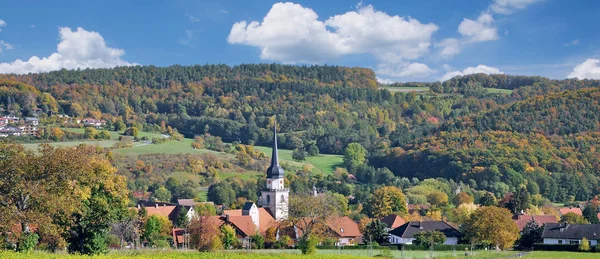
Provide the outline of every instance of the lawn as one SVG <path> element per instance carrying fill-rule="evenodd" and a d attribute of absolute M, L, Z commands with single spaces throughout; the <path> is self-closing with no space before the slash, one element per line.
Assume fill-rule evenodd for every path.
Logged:
<path fill-rule="evenodd" d="M 513 90 L 507 89 L 488 88 L 486 88 L 489 93 L 493 93 L 506 94 L 512 94 Z"/>
<path fill-rule="evenodd" d="M 336 167 L 340 167 L 343 161 L 343 157 L 340 155 L 320 154 L 316 156 L 307 156 L 305 162 L 312 165 L 318 169 L 325 174 L 332 174 Z M 284 160 L 292 163 L 295 163 L 292 157 L 293 150 L 282 149 L 278 149 L 279 155 L 280 160 Z M 264 153 L 270 157 L 272 151 L 272 147 L 256 146 L 256 148 Z"/>

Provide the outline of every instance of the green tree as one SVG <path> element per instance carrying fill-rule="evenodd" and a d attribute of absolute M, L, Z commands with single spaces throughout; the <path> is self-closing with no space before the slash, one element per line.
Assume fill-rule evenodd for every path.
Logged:
<path fill-rule="evenodd" d="M 576 214 L 572 212 L 570 212 L 561 216 L 561 217 L 560 221 L 572 224 L 589 224 L 588 220 L 586 219 L 581 215 Z"/>
<path fill-rule="evenodd" d="M 256 249 L 263 249 L 264 247 L 265 242 L 265 238 L 259 233 L 255 233 L 257 234 L 251 236 L 251 240 Z"/>
<path fill-rule="evenodd" d="M 91 127 L 86 127 L 84 131 L 84 138 L 89 139 L 95 139 L 98 134 L 97 130 L 95 128 Z"/>
<path fill-rule="evenodd" d="M 508 203 L 506 204 L 507 208 L 513 212 L 514 213 L 520 213 L 521 211 L 526 212 L 529 208 L 531 204 L 531 199 L 529 194 L 525 186 L 520 186 L 517 190 L 512 196 Z"/>
<path fill-rule="evenodd" d="M 442 244 L 446 241 L 446 237 L 442 232 L 435 230 L 431 230 L 433 231 L 421 231 L 415 234 L 413 244 L 425 247 L 430 249 L 434 246 L 437 245 Z"/>
<path fill-rule="evenodd" d="M 588 239 L 584 237 L 585 238 L 582 238 L 581 242 L 578 248 L 579 251 L 590 251 L 590 243 Z"/>
<path fill-rule="evenodd" d="M 222 238 L 221 238 L 223 245 L 224 249 L 231 249 L 233 246 L 237 241 L 235 230 L 232 226 L 225 224 L 221 226 L 221 232 Z"/>
<path fill-rule="evenodd" d="M 156 199 L 160 201 L 166 202 L 170 201 L 171 197 L 171 192 L 163 186 L 160 186 L 159 188 L 154 191 L 153 196 Z"/>
<path fill-rule="evenodd" d="M 389 235 L 387 231 L 386 232 L 387 225 L 380 220 L 376 219 L 367 224 L 363 232 L 363 241 L 365 244 L 369 244 L 373 242 L 377 242 L 380 245 L 384 244 L 389 242 Z"/>
<path fill-rule="evenodd" d="M 313 143 L 308 146 L 308 155 L 311 156 L 315 156 L 319 155 L 320 152 L 318 147 L 317 145 Z"/>
<path fill-rule="evenodd" d="M 109 140 L 111 137 L 109 132 L 107 131 L 109 130 L 102 130 L 97 136 L 97 138 L 102 139 Z"/>
<path fill-rule="evenodd" d="M 234 191 L 229 183 L 223 182 L 211 185 L 208 190 L 207 197 L 209 201 L 213 201 L 216 204 L 223 205 L 227 207 L 233 203 L 236 197 L 235 191 Z"/>
<path fill-rule="evenodd" d="M 600 223 L 600 221 L 598 217 L 598 206 L 594 204 L 596 203 L 590 202 L 588 202 L 582 212 L 584 217 L 588 222 L 592 224 L 596 224 Z"/>
<path fill-rule="evenodd" d="M 134 126 L 127 128 L 124 132 L 123 134 L 127 136 L 134 136 L 132 137 L 137 138 L 139 131 L 138 133 L 138 128 Z"/>
<path fill-rule="evenodd" d="M 305 153 L 304 149 L 295 149 L 292 154 L 292 159 L 296 161 L 304 161 L 306 158 L 306 151 Z"/>
<path fill-rule="evenodd" d="M 497 201 L 496 198 L 493 193 L 489 192 L 487 192 L 480 198 L 479 203 L 482 206 L 495 206 L 497 205 Z"/>
<path fill-rule="evenodd" d="M 432 205 L 436 206 L 440 206 L 447 205 L 448 201 L 448 196 L 446 193 L 439 191 L 433 191 L 427 195 L 427 201 Z"/>
<path fill-rule="evenodd" d="M 502 250 L 511 248 L 516 240 L 519 236 L 519 231 L 512 219 L 511 213 L 508 209 L 492 206 L 488 207 L 482 207 L 473 212 L 462 226 L 462 231 L 466 238 L 466 239 L 475 244 L 485 244 L 496 245 Z"/>
<path fill-rule="evenodd" d="M 366 158 L 367 154 L 367 150 L 359 143 L 354 142 L 349 144 L 348 144 L 343 153 L 343 162 L 346 167 L 348 167 L 352 165 L 360 165 L 365 163 Z"/>
<path fill-rule="evenodd" d="M 120 117 L 115 123 L 114 125 L 114 129 L 115 131 L 119 131 L 119 132 L 124 130 L 126 129 L 126 125 Z"/>
<path fill-rule="evenodd" d="M 542 242 L 542 236 L 543 228 L 536 222 L 532 220 L 532 221 L 527 222 L 527 223 L 523 229 L 519 241 L 519 246 L 525 248 L 529 248 L 533 246 L 533 244 Z"/>

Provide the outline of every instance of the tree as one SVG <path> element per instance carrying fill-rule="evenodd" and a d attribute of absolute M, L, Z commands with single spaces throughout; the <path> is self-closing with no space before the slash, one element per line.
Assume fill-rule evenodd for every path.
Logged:
<path fill-rule="evenodd" d="M 292 159 L 294 159 L 296 161 L 304 161 L 306 158 L 306 151 L 305 153 L 304 149 L 295 149 L 292 154 Z"/>
<path fill-rule="evenodd" d="M 65 136 L 65 135 L 64 131 L 57 127 L 53 127 L 52 129 L 51 127 L 50 135 L 51 139 L 55 141 L 62 141 Z"/>
<path fill-rule="evenodd" d="M 223 247 L 226 249 L 231 249 L 237 241 L 235 230 L 233 227 L 227 224 L 225 224 L 221 226 L 221 231 Z"/>
<path fill-rule="evenodd" d="M 446 237 L 442 232 L 435 230 L 431 230 L 433 231 L 421 231 L 415 234 L 414 235 L 414 239 L 413 244 L 422 246 L 427 248 L 431 248 L 435 245 L 442 244 L 446 241 Z"/>
<path fill-rule="evenodd" d="M 584 218 L 592 224 L 596 224 L 600 223 L 600 221 L 598 217 L 598 207 L 595 203 L 591 202 L 588 202 L 585 207 L 583 211 L 582 211 Z"/>
<path fill-rule="evenodd" d="M 256 249 L 262 249 L 264 248 L 265 238 L 259 233 L 257 233 L 251 236 L 251 240 L 254 245 Z"/>
<path fill-rule="evenodd" d="M 216 204 L 223 205 L 227 207 L 233 203 L 236 195 L 230 184 L 225 182 L 221 182 L 216 184 L 211 185 L 208 190 L 207 197 L 209 201 L 213 201 Z"/>
<path fill-rule="evenodd" d="M 159 201 L 167 202 L 170 201 L 171 197 L 171 192 L 164 187 L 165 186 L 161 186 L 153 192 L 153 197 Z"/>
<path fill-rule="evenodd" d="M 294 226 L 300 230 L 302 234 L 299 241 L 299 247 L 303 254 L 311 254 L 315 251 L 319 236 L 327 231 L 326 223 L 328 222 L 333 218 L 339 216 L 338 205 L 327 196 L 295 195 L 291 195 L 288 200 L 289 213 L 287 222 L 290 226 Z"/>
<path fill-rule="evenodd" d="M 352 165 L 359 165 L 364 164 L 367 155 L 367 151 L 361 144 L 354 142 L 349 144 L 348 144 L 343 153 L 343 162 L 346 167 L 348 167 Z"/>
<path fill-rule="evenodd" d="M 395 213 L 405 214 L 407 211 L 406 199 L 404 195 L 400 189 L 394 186 L 386 186 L 375 190 L 371 196 L 367 205 L 367 210 L 368 214 L 374 217 L 379 218 Z"/>
<path fill-rule="evenodd" d="M 488 207 L 481 207 L 471 214 L 469 218 L 462 227 L 462 231 L 466 238 L 468 240 L 472 243 L 481 244 L 488 244 L 497 246 L 501 249 L 508 249 L 512 246 L 519 235 L 519 231 L 515 223 L 513 222 L 510 211 L 506 209 L 493 206 Z"/>
<path fill-rule="evenodd" d="M 137 127 L 133 126 L 128 128 L 124 131 L 124 133 L 123 134 L 127 136 L 134 136 L 132 137 L 137 138 L 138 134 L 138 132 L 139 132 Z"/>
<path fill-rule="evenodd" d="M 119 120 L 118 118 L 114 125 L 114 129 L 115 131 L 119 131 L 119 132 L 124 130 L 126 129 L 126 125 L 120 117 Z"/>
<path fill-rule="evenodd" d="M 520 213 L 521 211 L 525 212 L 530 207 L 531 203 L 531 199 L 529 194 L 525 186 L 521 186 L 512 196 L 509 201 L 506 205 L 506 207 L 514 213 Z"/>
<path fill-rule="evenodd" d="M 453 202 L 455 206 L 458 206 L 462 204 L 469 204 L 474 202 L 474 198 L 468 194 L 464 192 L 459 192 L 461 193 L 456 194 L 454 198 L 453 197 Z"/>
<path fill-rule="evenodd" d="M 371 244 L 372 242 L 376 242 L 380 245 L 384 244 L 389 242 L 389 235 L 387 231 L 386 232 L 387 225 L 380 220 L 376 219 L 367 224 L 363 233 L 363 242 L 366 244 Z"/>
<path fill-rule="evenodd" d="M 320 152 L 319 149 L 316 144 L 313 143 L 308 146 L 308 155 L 311 156 L 315 156 L 319 155 Z"/>
<path fill-rule="evenodd" d="M 84 131 L 84 138 L 87 139 L 95 139 L 98 134 L 97 130 L 95 128 L 91 127 L 86 127 Z"/>
<path fill-rule="evenodd" d="M 571 224 L 589 224 L 588 220 L 586 219 L 581 215 L 576 214 L 572 212 L 570 212 L 563 215 L 562 216 L 560 220 L 561 222 L 565 222 Z"/>
<path fill-rule="evenodd" d="M 433 191 L 427 195 L 427 200 L 431 205 L 438 206 L 442 206 L 447 204 L 448 202 L 448 196 L 446 193 L 439 191 Z"/>
<path fill-rule="evenodd" d="M 579 251 L 590 251 L 590 243 L 588 239 L 584 237 L 585 238 L 582 238 L 581 242 L 578 248 Z"/>
<path fill-rule="evenodd" d="M 11 215 L 10 217 L 0 216 L 0 226 L 12 226 L 16 224 L 21 227 L 21 233 L 29 234 L 31 225 L 38 225 L 38 232 L 42 237 L 46 236 L 61 239 L 72 240 L 78 242 L 70 242 L 69 251 L 88 254 L 102 252 L 103 248 L 94 246 L 98 240 L 104 238 L 111 221 L 116 220 L 126 211 L 127 193 L 124 178 L 116 174 L 116 170 L 102 153 L 94 147 L 86 146 L 52 148 L 47 145 L 42 145 L 37 152 L 25 149 L 22 145 L 0 144 L 0 204 L 0 215 Z M 17 241 L 17 249 L 22 244 Z"/>
<path fill-rule="evenodd" d="M 533 244 L 537 243 L 541 243 L 543 241 L 542 236 L 543 228 L 536 222 L 532 220 L 526 224 L 522 231 L 521 236 L 519 240 L 519 246 L 525 248 L 529 248 L 533 246 Z"/>
<path fill-rule="evenodd" d="M 495 206 L 497 205 L 497 201 L 496 198 L 493 193 L 489 192 L 486 192 L 481 198 L 478 203 L 482 206 Z"/>
<path fill-rule="evenodd" d="M 219 219 L 215 217 L 203 215 L 193 218 L 189 225 L 188 230 L 190 234 L 191 243 L 200 251 L 215 251 L 218 247 L 213 243 L 217 242 L 221 243 L 220 237 Z"/>

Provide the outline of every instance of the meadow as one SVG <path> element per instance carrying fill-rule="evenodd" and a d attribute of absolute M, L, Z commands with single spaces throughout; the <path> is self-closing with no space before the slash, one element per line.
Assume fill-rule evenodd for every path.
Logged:
<path fill-rule="evenodd" d="M 233 259 L 261 259 L 282 258 L 286 259 L 307 258 L 326 259 L 351 258 L 366 258 L 375 257 L 382 258 L 381 250 L 373 250 L 370 257 L 368 250 L 323 250 L 317 250 L 317 254 L 313 255 L 303 255 L 299 254 L 299 250 L 255 250 L 248 252 L 237 251 L 206 253 L 201 253 L 191 250 L 182 251 L 180 250 L 160 250 L 126 251 L 122 250 L 120 251 L 112 251 L 105 255 L 96 256 L 93 258 L 136 258 L 145 259 L 196 258 Z M 54 254 L 45 252 L 37 251 L 25 254 L 4 251 L 0 251 L 0 258 L 7 259 L 38 258 L 61 259 L 63 258 L 68 259 L 91 258 L 89 256 L 73 255 L 62 253 L 58 253 Z M 524 253 L 520 258 L 543 259 L 566 258 L 580 258 L 585 259 L 598 258 L 599 254 L 595 253 L 561 252 L 557 252 L 536 251 L 534 252 Z M 500 252 L 490 251 L 477 251 L 467 258 L 481 259 L 496 258 L 518 258 L 518 251 L 512 251 Z M 429 251 L 393 251 L 391 255 L 394 258 L 413 259 L 429 258 Z M 449 251 L 434 252 L 434 258 L 464 258 L 465 256 L 457 251 L 454 255 Z"/>
<path fill-rule="evenodd" d="M 382 87 L 379 87 L 379 89 L 386 89 L 392 93 L 397 92 L 421 92 L 428 91 L 430 87 L 395 87 L 386 86 Z M 510 94 L 514 91 L 513 90 L 507 89 L 489 88 L 485 88 L 489 93 Z"/>

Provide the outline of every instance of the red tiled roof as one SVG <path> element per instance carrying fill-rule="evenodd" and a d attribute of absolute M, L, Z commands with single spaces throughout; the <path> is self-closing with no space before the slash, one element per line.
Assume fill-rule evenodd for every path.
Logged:
<path fill-rule="evenodd" d="M 154 207 L 146 207 L 147 215 L 149 216 L 156 215 L 163 216 L 171 220 L 172 220 L 172 214 L 176 208 L 176 206 L 156 206 Z"/>
<path fill-rule="evenodd" d="M 339 217 L 331 220 L 327 224 L 328 227 L 335 233 L 340 237 L 357 237 L 361 235 L 358 225 L 358 224 L 348 217 Z"/>
<path fill-rule="evenodd" d="M 536 216 L 528 215 L 520 215 L 519 214 L 518 219 L 514 220 L 519 230 L 522 230 L 528 222 L 533 220 L 541 226 L 547 223 L 558 223 L 556 216 L 552 215 L 534 215 Z"/>
<path fill-rule="evenodd" d="M 574 213 L 578 215 L 582 215 L 582 212 L 580 208 L 561 208 L 559 209 L 560 215 L 562 215 L 566 214 L 570 212 Z"/>
<path fill-rule="evenodd" d="M 259 214 L 259 233 L 263 234 L 264 235 L 269 227 L 277 227 L 277 222 L 266 208 L 258 208 Z M 231 217 L 229 218 L 236 217 L 248 217 L 251 222 L 251 217 L 247 215 L 245 216 L 242 215 L 242 211 L 243 210 L 240 209 L 236 210 L 225 210 L 223 211 L 223 215 L 228 215 Z"/>
<path fill-rule="evenodd" d="M 257 229 L 250 216 L 231 216 L 230 214 L 228 223 L 232 224 L 246 236 L 251 236 L 255 234 L 256 234 Z M 226 218 L 222 217 L 221 216 L 221 220 L 226 220 Z"/>
<path fill-rule="evenodd" d="M 406 221 L 398 215 L 392 214 L 393 215 L 389 215 L 381 219 L 381 221 L 385 223 L 388 227 L 389 228 L 393 229 L 398 227 L 406 223 Z"/>

